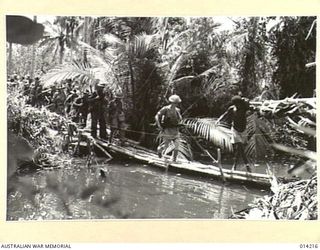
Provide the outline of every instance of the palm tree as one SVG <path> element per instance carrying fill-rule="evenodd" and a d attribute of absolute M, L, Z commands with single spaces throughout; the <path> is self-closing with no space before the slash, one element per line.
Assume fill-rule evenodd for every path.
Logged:
<path fill-rule="evenodd" d="M 56 18 L 53 24 L 48 21 L 44 23 L 47 33 L 44 38 L 39 45 L 39 47 L 44 46 L 47 48 L 43 52 L 42 56 L 45 57 L 53 52 L 52 61 L 55 60 L 57 53 L 59 54 L 59 64 L 63 63 L 65 52 L 68 47 L 71 51 L 70 56 L 73 61 L 73 57 L 72 53 L 78 48 L 75 46 L 77 43 L 77 39 L 80 34 L 80 29 L 83 25 L 83 21 L 78 17 L 56 17 Z"/>
<path fill-rule="evenodd" d="M 279 25 L 274 28 L 271 32 L 271 41 L 273 42 L 272 53 L 275 61 L 275 70 L 273 76 L 273 81 L 280 89 L 280 97 L 283 98 L 290 96 L 296 93 L 302 97 L 310 97 L 313 95 L 316 84 L 316 80 L 315 67 L 306 70 L 305 65 L 308 63 L 315 61 L 316 53 L 316 29 L 309 27 L 312 27 L 317 17 L 309 16 L 307 17 L 281 17 L 279 21 Z"/>

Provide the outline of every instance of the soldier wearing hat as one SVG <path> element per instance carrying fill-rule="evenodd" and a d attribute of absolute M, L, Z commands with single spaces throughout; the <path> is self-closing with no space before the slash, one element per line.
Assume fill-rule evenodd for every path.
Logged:
<path fill-rule="evenodd" d="M 220 116 L 216 123 L 217 124 L 224 119 L 231 121 L 231 130 L 232 134 L 231 138 L 231 142 L 233 145 L 234 158 L 234 162 L 231 170 L 235 170 L 237 165 L 241 158 L 242 158 L 248 172 L 251 172 L 251 167 L 250 169 L 249 163 L 244 150 L 247 139 L 246 131 L 247 119 L 246 115 L 247 111 L 251 109 L 248 100 L 238 95 L 232 97 L 231 104 L 232 104 L 224 114 Z"/>
<path fill-rule="evenodd" d="M 117 93 L 115 94 L 115 98 L 110 102 L 108 110 L 109 112 L 109 120 L 111 132 L 109 139 L 110 144 L 111 143 L 115 133 L 119 130 L 120 139 L 120 143 L 123 144 L 125 135 L 125 130 L 124 132 L 125 126 L 125 115 L 123 107 L 122 99 L 123 97 L 122 93 Z"/>
<path fill-rule="evenodd" d="M 155 116 L 155 120 L 157 125 L 160 130 L 160 134 L 162 141 L 157 149 L 159 157 L 161 158 L 165 151 L 168 147 L 171 141 L 174 143 L 173 156 L 173 161 L 175 162 L 177 158 L 179 147 L 179 143 L 178 141 L 180 137 L 179 130 L 179 125 L 182 119 L 181 115 L 180 110 L 177 106 L 182 101 L 178 95 L 171 95 L 169 99 L 170 104 L 161 108 Z"/>
<path fill-rule="evenodd" d="M 105 110 L 107 106 L 107 100 L 104 92 L 104 88 L 105 84 L 101 83 L 98 79 L 95 82 L 95 87 L 96 89 L 94 93 L 89 97 L 88 101 L 90 105 L 89 112 L 90 110 L 91 116 L 91 133 L 92 137 L 96 138 L 97 136 L 97 126 L 99 122 L 99 135 L 101 139 L 106 139 L 106 126 L 105 115 Z"/>

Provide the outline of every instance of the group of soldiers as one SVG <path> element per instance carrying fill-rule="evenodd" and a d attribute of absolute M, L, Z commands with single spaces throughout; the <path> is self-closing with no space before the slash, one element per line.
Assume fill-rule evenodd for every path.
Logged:
<path fill-rule="evenodd" d="M 8 80 L 12 86 L 22 86 L 24 95 L 28 96 L 28 104 L 38 107 L 45 106 L 52 111 L 66 116 L 83 128 L 87 126 L 88 116 L 91 115 L 91 136 L 97 138 L 97 128 L 99 124 L 99 138 L 107 141 L 107 136 L 106 123 L 108 122 L 110 129 L 109 140 L 110 144 L 115 134 L 118 130 L 121 146 L 124 142 L 125 132 L 125 115 L 121 93 L 112 94 L 110 91 L 106 91 L 106 85 L 97 80 L 94 83 L 94 90 L 80 90 L 78 83 L 69 79 L 54 85 L 47 89 L 44 89 L 38 77 L 32 79 L 28 76 L 20 78 L 15 75 Z M 182 100 L 179 96 L 174 94 L 168 98 L 170 104 L 161 108 L 155 116 L 155 120 L 160 132 L 161 142 L 157 149 L 160 158 L 164 155 L 171 142 L 174 146 L 172 159 L 175 163 L 177 159 L 179 148 L 179 140 L 180 136 L 179 129 L 181 125 L 182 117 L 178 107 Z M 247 100 L 239 96 L 234 96 L 231 101 L 231 105 L 225 113 L 218 119 L 217 124 L 222 120 L 227 118 L 232 125 L 231 129 L 232 133 L 231 141 L 233 145 L 235 160 L 233 166 L 234 170 L 238 164 L 241 157 L 246 166 L 248 172 L 252 172 L 248 160 L 244 152 L 244 146 L 246 142 L 246 137 L 245 133 L 246 125 L 246 112 L 252 108 Z"/>
<path fill-rule="evenodd" d="M 11 87 L 22 88 L 23 95 L 27 97 L 27 103 L 35 107 L 41 108 L 43 105 L 51 111 L 67 117 L 81 128 L 85 128 L 88 124 L 89 116 L 91 117 L 91 134 L 95 139 L 97 136 L 97 129 L 99 126 L 99 135 L 100 139 L 107 140 L 107 133 L 106 124 L 110 124 L 110 134 L 108 140 L 111 143 L 115 133 L 119 131 L 119 137 L 121 145 L 124 141 L 125 115 L 123 108 L 122 93 L 116 93 L 114 94 L 106 89 L 106 85 L 96 79 L 93 85 L 93 89 L 88 89 L 82 90 L 79 83 L 70 79 L 65 80 L 55 84 L 48 88 L 44 88 L 38 76 L 33 79 L 30 76 L 20 77 L 16 74 L 8 78 L 8 83 Z"/>

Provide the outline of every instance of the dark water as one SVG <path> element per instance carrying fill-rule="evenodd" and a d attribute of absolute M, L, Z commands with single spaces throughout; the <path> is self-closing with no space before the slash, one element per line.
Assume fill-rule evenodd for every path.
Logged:
<path fill-rule="evenodd" d="M 93 166 L 89 169 L 84 166 L 83 162 L 79 160 L 68 167 L 49 171 L 43 171 L 19 177 L 20 183 L 17 190 L 9 194 L 7 204 L 7 220 L 46 220 L 69 219 L 101 219 L 120 218 L 139 219 L 143 218 L 154 219 L 166 218 L 170 219 L 195 218 L 218 219 L 227 219 L 232 213 L 246 208 L 253 199 L 267 193 L 260 190 L 250 189 L 240 185 L 230 184 L 224 185 L 218 181 L 197 178 L 163 171 L 149 166 L 133 163 L 113 162 L 107 165 L 100 164 Z M 100 168 L 103 167 L 105 179 L 101 177 Z"/>

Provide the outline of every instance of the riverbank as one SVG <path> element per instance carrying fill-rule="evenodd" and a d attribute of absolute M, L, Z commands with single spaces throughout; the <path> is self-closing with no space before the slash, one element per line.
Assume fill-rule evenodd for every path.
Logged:
<path fill-rule="evenodd" d="M 76 208 L 77 213 L 73 211 L 72 202 L 77 200 L 81 204 L 91 197 L 96 197 L 93 201 L 94 211 L 98 206 L 98 210 L 111 206 L 119 200 L 118 196 L 92 195 L 97 192 L 101 192 L 103 186 L 107 179 L 108 167 L 107 162 L 97 168 L 92 169 L 87 167 L 87 160 L 82 168 L 74 168 L 81 173 L 82 169 L 86 174 L 79 183 L 87 185 L 77 187 L 77 175 L 65 175 L 64 170 L 73 174 L 73 156 L 63 153 L 64 137 L 68 131 L 69 123 L 67 119 L 63 117 L 48 111 L 44 108 L 40 109 L 34 107 L 26 106 L 24 102 L 23 96 L 11 96 L 8 100 L 8 127 L 10 131 L 23 137 L 29 140 L 32 146 L 38 150 L 36 152 L 38 157 L 34 157 L 33 160 L 37 159 L 36 166 L 40 167 L 37 173 L 43 178 L 34 183 L 37 175 L 31 177 L 15 175 L 17 164 L 12 164 L 8 163 L 8 168 L 13 176 L 8 176 L 8 220 L 31 219 L 65 219 L 88 218 L 128 218 L 128 212 L 116 212 L 108 214 L 104 217 L 92 216 L 92 211 L 88 214 L 84 214 Z M 27 211 L 33 208 L 34 214 L 29 216 L 10 214 L 9 211 L 13 206 L 13 211 Z M 55 171 L 54 166 L 60 169 L 52 175 L 47 166 Z M 38 214 L 42 206 L 48 207 L 48 210 Z M 19 202 L 17 206 L 10 202 L 10 197 Z M 12 153 L 19 157 L 19 151 L 11 150 L 8 154 Z M 160 160 L 156 155 L 154 161 L 146 163 L 152 164 Z M 218 167 L 215 171 L 215 176 L 221 176 Z M 312 203 L 312 212 L 317 207 L 317 203 Z M 309 219 L 317 217 L 317 214 L 313 214 L 312 217 L 301 217 Z M 57 200 L 57 204 L 49 204 L 52 200 Z M 61 154 L 70 159 L 60 159 Z M 181 171 L 173 171 L 173 174 L 179 175 Z M 172 165 L 171 170 L 177 169 L 177 165 Z M 241 175 L 246 175 L 246 179 L 251 176 L 245 172 Z M 249 206 L 249 202 L 245 202 L 245 208 Z M 211 169 L 204 169 L 204 172 L 211 171 Z M 58 207 L 62 207 L 63 212 L 59 211 Z M 22 155 L 26 154 L 24 146 Z M 139 155 L 133 151 L 132 156 Z M 308 197 L 312 200 L 315 194 Z M 110 190 L 114 189 L 113 185 L 110 185 Z M 114 151 L 117 145 L 112 145 Z M 161 166 L 168 167 L 163 162 Z M 250 193 L 249 189 L 245 188 L 246 192 Z M 295 186 L 295 181 L 290 184 Z M 299 208 L 303 207 L 301 202 Z M 11 169 L 13 165 L 16 169 Z M 65 176 L 70 176 L 66 179 L 65 180 Z M 230 174 L 229 170 L 225 171 Z M 51 208 L 52 212 L 48 213 Z"/>

